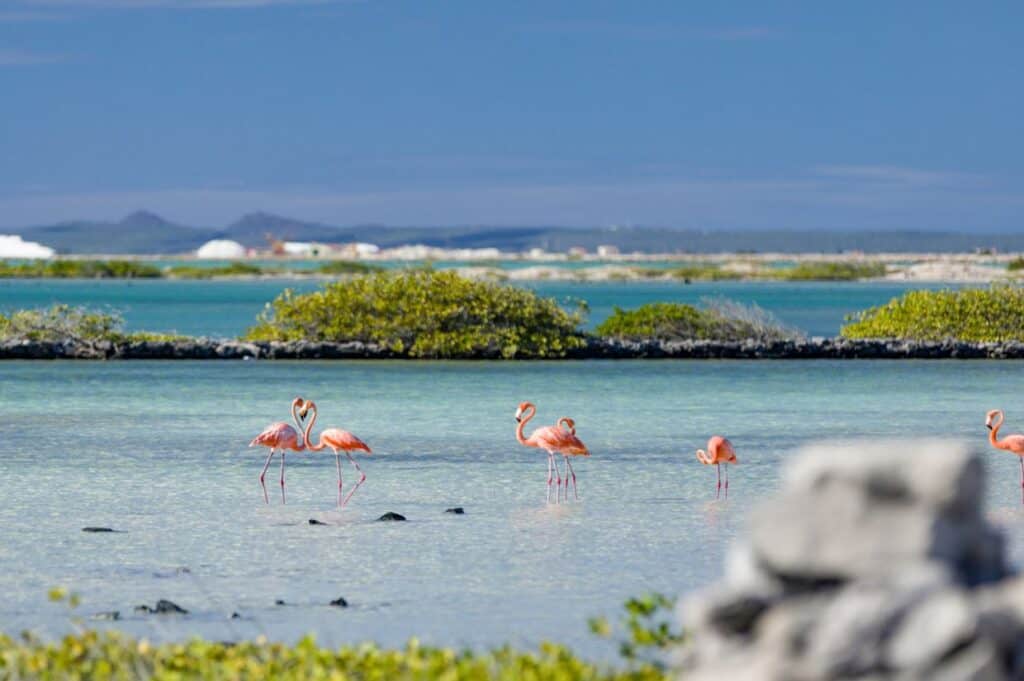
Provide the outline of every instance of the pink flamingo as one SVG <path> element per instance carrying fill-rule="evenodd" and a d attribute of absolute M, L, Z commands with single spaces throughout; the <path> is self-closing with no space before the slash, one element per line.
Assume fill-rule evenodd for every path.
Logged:
<path fill-rule="evenodd" d="M 576 477 L 569 458 L 570 455 L 580 455 L 589 456 L 589 450 L 584 453 L 574 452 L 566 454 L 564 449 L 562 453 L 564 458 L 568 474 L 570 474 L 572 480 L 575 500 L 579 499 L 576 482 Z M 575 421 L 569 417 L 562 417 L 555 424 L 560 428 L 564 428 L 571 436 L 576 436 Z M 568 484 L 569 480 L 567 475 L 566 486 L 566 496 L 567 498 Z"/>
<path fill-rule="evenodd" d="M 363 451 L 367 453 L 372 453 L 370 447 L 352 433 L 338 428 L 330 428 L 323 430 L 320 434 L 319 443 L 315 445 L 311 444 L 311 432 L 317 417 L 317 407 L 312 401 L 306 400 L 300 413 L 304 415 L 308 411 L 312 411 L 312 416 L 306 427 L 305 436 L 310 451 L 319 451 L 329 446 L 335 453 L 338 481 L 338 495 L 337 502 L 339 507 L 345 506 L 361 484 L 366 480 L 366 476 L 351 454 L 352 451 Z M 346 455 L 361 477 L 343 501 L 342 499 L 342 477 L 339 450 L 345 451 Z"/>
<path fill-rule="evenodd" d="M 561 499 L 562 480 L 554 456 L 558 452 L 566 458 L 567 472 L 572 474 L 575 490 L 575 476 L 568 462 L 568 455 L 590 456 L 587 446 L 573 434 L 574 424 L 570 419 L 561 419 L 556 426 L 541 427 L 534 431 L 529 438 L 524 438 L 523 431 L 526 423 L 536 415 L 536 408 L 531 402 L 523 402 L 518 406 L 515 417 L 518 424 L 516 431 L 516 439 L 521 445 L 544 449 L 548 454 L 547 499 L 550 503 L 550 489 L 552 481 L 552 469 L 557 480 L 556 503 Z M 561 426 L 563 420 L 568 420 L 570 431 L 563 430 Z M 566 499 L 567 497 L 569 479 L 566 477 Z"/>
<path fill-rule="evenodd" d="M 282 497 L 282 503 L 285 503 L 285 450 L 303 451 L 306 447 L 299 433 L 302 427 L 298 411 L 304 404 L 303 398 L 297 397 L 293 400 L 291 412 L 298 430 L 287 423 L 283 422 L 274 423 L 268 426 L 249 443 L 249 448 L 258 445 L 271 448 L 265 464 L 259 478 L 263 491 L 266 503 L 269 503 L 265 482 L 265 475 L 268 469 L 276 449 L 281 449 L 281 473 L 280 482 Z"/>
<path fill-rule="evenodd" d="M 721 464 L 737 464 L 738 460 L 731 442 L 723 436 L 714 435 L 708 440 L 707 451 L 699 448 L 696 452 L 697 460 L 706 465 L 716 465 L 718 474 L 716 498 L 721 494 L 722 483 L 721 476 Z M 725 496 L 728 497 L 729 483 L 727 466 L 725 482 Z"/>
<path fill-rule="evenodd" d="M 990 430 L 989 438 L 990 444 L 995 448 L 1011 452 L 1017 455 L 1021 464 L 1021 474 L 1022 504 L 1024 504 L 1024 435 L 1018 434 L 1008 435 L 1001 439 L 997 439 L 999 430 L 1004 420 L 1004 414 L 1002 410 L 990 410 L 986 416 L 986 427 Z"/>

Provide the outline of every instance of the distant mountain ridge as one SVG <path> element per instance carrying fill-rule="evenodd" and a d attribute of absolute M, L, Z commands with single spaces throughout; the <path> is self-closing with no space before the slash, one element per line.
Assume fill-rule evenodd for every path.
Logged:
<path fill-rule="evenodd" d="M 212 238 L 233 239 L 249 247 L 266 247 L 268 237 L 282 240 L 339 243 L 358 241 L 374 243 L 386 248 L 412 243 L 447 248 L 494 248 L 515 252 L 538 248 L 560 253 L 577 246 L 593 251 L 600 245 L 614 245 L 624 252 L 640 251 L 649 253 L 776 252 L 787 253 L 856 251 L 873 252 L 970 252 L 980 248 L 995 248 L 1001 251 L 1024 251 L 1024 233 L 984 234 L 914 231 L 854 231 L 724 230 L 706 231 L 635 227 L 572 228 L 553 226 L 496 227 L 486 225 L 449 227 L 398 227 L 372 224 L 340 227 L 261 212 L 248 213 L 225 227 L 192 227 L 171 222 L 152 212 L 139 210 L 115 222 L 80 220 L 13 230 L 25 239 L 42 243 L 66 254 L 149 254 L 164 255 L 188 253 Z"/>

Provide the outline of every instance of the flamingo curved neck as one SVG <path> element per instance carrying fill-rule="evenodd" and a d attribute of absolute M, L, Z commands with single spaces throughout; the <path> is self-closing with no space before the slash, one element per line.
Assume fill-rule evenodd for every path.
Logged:
<path fill-rule="evenodd" d="M 298 433 L 300 433 L 301 440 L 296 443 L 296 451 L 303 451 L 306 447 L 306 438 L 302 434 L 302 428 L 300 420 L 297 413 L 297 405 L 292 405 L 292 416 Z"/>
<path fill-rule="evenodd" d="M 713 463 L 713 457 L 704 450 L 699 448 L 696 453 L 697 458 L 700 462 L 705 464 L 709 464 Z"/>
<path fill-rule="evenodd" d="M 312 413 L 310 420 L 306 427 L 304 434 L 304 438 L 306 445 L 310 451 L 319 451 L 323 449 L 328 445 L 322 440 L 314 445 L 311 439 L 311 432 L 317 418 L 317 410 L 315 405 L 311 405 L 309 408 Z"/>
<path fill-rule="evenodd" d="M 524 411 L 517 426 L 516 433 L 516 438 L 519 443 L 526 446 L 536 446 L 536 445 L 524 437 L 523 431 L 527 422 L 535 416 L 536 409 L 533 405 L 529 405 Z"/>
<path fill-rule="evenodd" d="M 1006 448 L 1003 442 L 998 440 L 998 431 L 1003 423 L 1004 417 L 1002 412 L 997 413 L 989 433 L 990 444 L 994 447 L 1004 449 Z"/>

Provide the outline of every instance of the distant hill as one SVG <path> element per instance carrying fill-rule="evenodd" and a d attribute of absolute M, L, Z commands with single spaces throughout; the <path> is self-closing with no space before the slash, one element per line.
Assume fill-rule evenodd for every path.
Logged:
<path fill-rule="evenodd" d="M 247 214 L 223 228 L 200 228 L 176 224 L 148 211 L 137 211 L 117 222 L 77 221 L 13 230 L 27 240 L 36 241 L 69 254 L 170 254 L 190 252 L 209 239 L 229 238 L 251 247 L 266 247 L 268 235 L 283 240 L 337 243 L 364 241 L 387 247 L 416 243 L 448 248 L 476 248 L 493 247 L 508 251 L 523 251 L 533 248 L 562 252 L 577 246 L 593 251 L 600 245 L 614 245 L 624 252 L 708 253 L 713 252 L 810 252 L 833 253 L 843 251 L 888 252 L 971 252 L 978 248 L 995 248 L 1001 251 L 1024 251 L 1024 234 L 976 234 L 945 232 L 903 231 L 704 231 L 633 227 L 570 228 L 553 226 L 498 227 L 484 226 L 436 227 L 398 227 L 378 225 L 334 226 L 260 212 Z"/>

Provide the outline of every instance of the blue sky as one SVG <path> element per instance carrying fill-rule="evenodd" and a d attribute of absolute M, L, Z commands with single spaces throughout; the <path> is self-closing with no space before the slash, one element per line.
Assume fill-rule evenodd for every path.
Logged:
<path fill-rule="evenodd" d="M 333 223 L 651 225 L 686 228 L 921 229 L 1004 231 L 1024 227 L 1024 90 L 1020 85 L 1024 2 L 772 2 L 687 3 L 675 1 L 273 0 L 0 0 L 0 226 L 13 227 L 82 217 L 113 218 L 142 207 L 189 224 L 219 225 L 255 209 Z"/>

